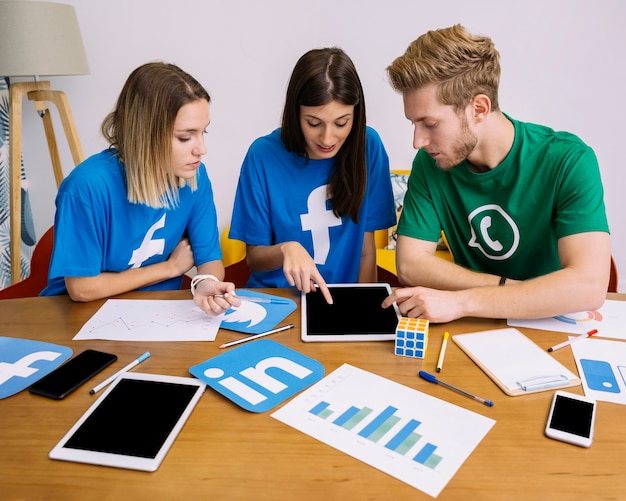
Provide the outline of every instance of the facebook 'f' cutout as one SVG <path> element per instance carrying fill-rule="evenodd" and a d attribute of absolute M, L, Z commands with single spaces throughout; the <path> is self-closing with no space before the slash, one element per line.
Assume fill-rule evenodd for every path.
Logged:
<path fill-rule="evenodd" d="M 231 350 L 223 354 L 190 368 L 190 373 L 200 379 L 212 388 L 245 409 L 254 412 L 264 412 L 272 408 L 291 396 L 321 379 L 325 373 L 321 363 L 271 340 L 258 340 Z"/>
<path fill-rule="evenodd" d="M 0 337 L 0 399 L 10 396 L 27 388 L 59 366 L 71 356 L 73 351 L 68 347 L 37 341 L 4 337 Z"/>

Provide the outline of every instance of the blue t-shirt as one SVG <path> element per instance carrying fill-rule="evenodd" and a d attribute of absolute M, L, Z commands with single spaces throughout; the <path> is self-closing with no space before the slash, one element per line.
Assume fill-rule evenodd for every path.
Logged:
<path fill-rule="evenodd" d="M 393 226 L 396 220 L 387 153 L 377 132 L 368 127 L 366 156 L 368 181 L 365 196 L 359 214 L 358 225 L 348 217 L 337 218 L 332 211 L 331 202 L 327 197 L 327 188 L 334 166 L 335 159 L 310 160 L 286 150 L 280 139 L 280 128 L 252 143 L 243 163 L 236 194 L 229 237 L 254 245 L 268 246 L 287 241 L 298 241 L 310 253 L 326 283 L 355 283 L 358 278 L 364 233 Z M 281 268 L 268 272 L 252 272 L 247 287 L 290 287 Z"/>
<path fill-rule="evenodd" d="M 89 158 L 76 167 L 62 183 L 57 194 L 54 233 L 54 244 L 47 286 L 40 295 L 67 294 L 64 277 L 96 276 L 103 272 L 117 272 L 165 261 L 186 232 L 192 246 L 196 266 L 221 258 L 216 212 L 210 180 L 202 163 L 197 172 L 197 188 L 194 192 L 187 185 L 179 189 L 179 203 L 174 209 L 153 208 L 143 204 L 130 203 L 127 198 L 125 169 L 113 150 L 106 150 Z M 145 287 L 139 290 L 165 290 L 180 289 L 183 275 Z"/>

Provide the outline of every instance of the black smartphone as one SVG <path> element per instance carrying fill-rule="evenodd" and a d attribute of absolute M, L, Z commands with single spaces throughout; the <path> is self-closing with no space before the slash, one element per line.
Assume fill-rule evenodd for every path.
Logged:
<path fill-rule="evenodd" d="M 118 356 L 94 350 L 87 349 L 53 371 L 32 385 L 29 389 L 31 393 L 58 400 L 64 398 L 102 370 L 117 360 Z"/>

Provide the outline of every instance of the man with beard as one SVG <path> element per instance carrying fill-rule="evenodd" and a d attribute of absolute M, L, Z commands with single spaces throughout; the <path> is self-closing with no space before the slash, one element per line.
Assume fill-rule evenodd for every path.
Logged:
<path fill-rule="evenodd" d="M 542 126 L 518 121 L 501 112 L 498 100 L 500 58 L 491 38 L 469 34 L 464 27 L 457 25 L 423 34 L 387 68 L 392 87 L 402 94 L 405 114 L 414 127 L 413 147 L 417 149 L 397 233 L 397 266 L 400 282 L 410 287 L 398 289 L 383 302 L 385 308 L 396 302 L 404 316 L 425 318 L 433 322 L 446 322 L 463 317 L 504 318 L 538 318 L 600 308 L 606 296 L 611 256 L 609 232 L 598 165 L 594 152 L 576 136 Z M 454 264 L 434 256 L 442 230 L 454 258 Z"/>

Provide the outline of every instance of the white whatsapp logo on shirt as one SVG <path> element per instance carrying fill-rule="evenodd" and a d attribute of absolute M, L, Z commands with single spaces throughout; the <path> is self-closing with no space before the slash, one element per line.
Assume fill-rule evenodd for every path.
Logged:
<path fill-rule="evenodd" d="M 489 204 L 479 207 L 471 212 L 468 217 L 471 232 L 471 236 L 468 246 L 477 248 L 488 258 L 494 260 L 504 260 L 512 256 L 519 246 L 520 238 L 519 229 L 513 220 L 500 206 L 493 204 Z"/>

